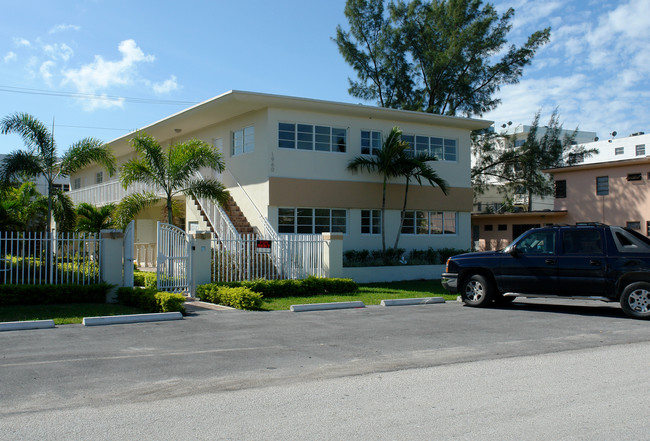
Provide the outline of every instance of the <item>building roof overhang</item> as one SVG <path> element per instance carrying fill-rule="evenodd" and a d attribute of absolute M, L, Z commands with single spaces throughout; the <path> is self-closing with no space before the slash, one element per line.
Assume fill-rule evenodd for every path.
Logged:
<path fill-rule="evenodd" d="M 478 119 L 432 114 L 421 112 L 392 109 L 363 105 L 252 92 L 232 90 L 174 114 L 113 140 L 111 144 L 119 143 L 130 140 L 137 132 L 145 132 L 162 141 L 198 130 L 250 112 L 270 108 L 280 108 L 372 118 L 394 120 L 401 122 L 408 122 L 437 125 L 469 130 L 475 130 L 490 127 L 492 121 Z"/>
<path fill-rule="evenodd" d="M 623 160 L 619 160 L 584 164 L 579 164 L 568 166 L 542 170 L 543 172 L 551 174 L 564 173 L 578 171 L 607 168 L 622 167 L 639 164 L 646 164 L 650 163 L 650 156 L 646 156 L 642 157 Z"/>

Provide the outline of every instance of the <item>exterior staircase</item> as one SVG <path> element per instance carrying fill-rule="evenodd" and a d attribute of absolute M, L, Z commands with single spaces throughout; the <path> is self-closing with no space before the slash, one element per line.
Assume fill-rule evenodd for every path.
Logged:
<path fill-rule="evenodd" d="M 234 200 L 231 195 L 228 200 L 228 201 L 224 210 L 237 231 L 240 235 L 249 234 L 253 234 L 254 230 L 253 228 Z M 198 201 L 194 198 L 194 203 L 197 209 L 213 234 L 218 234 L 211 222 L 208 215 L 204 211 Z"/>

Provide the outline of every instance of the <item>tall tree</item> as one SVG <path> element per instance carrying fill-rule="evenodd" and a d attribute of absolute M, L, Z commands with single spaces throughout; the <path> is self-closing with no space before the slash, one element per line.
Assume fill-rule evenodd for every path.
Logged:
<path fill-rule="evenodd" d="M 528 197 L 528 211 L 532 210 L 532 195 L 544 196 L 553 194 L 553 179 L 541 170 L 573 165 L 592 154 L 597 153 L 597 149 L 589 149 L 575 143 L 576 130 L 565 134 L 556 109 L 551 116 L 547 125 L 542 128 L 539 127 L 540 113 L 536 113 L 525 141 L 521 146 L 516 145 L 514 136 L 503 136 L 490 131 L 473 134 L 473 144 L 474 164 L 471 171 L 472 185 L 476 192 L 480 194 L 491 184 L 505 184 L 507 189 L 515 188 L 526 193 Z"/>
<path fill-rule="evenodd" d="M 139 134 L 131 140 L 131 145 L 137 153 L 138 157 L 129 161 L 122 166 L 119 179 L 125 189 L 130 185 L 137 182 L 145 183 L 163 192 L 165 196 L 161 198 L 151 191 L 129 195 L 121 201 L 116 210 L 116 218 L 118 225 L 124 227 L 142 209 L 164 201 L 169 224 L 173 222 L 173 197 L 182 193 L 192 197 L 204 197 L 217 201 L 224 206 L 229 194 L 222 183 L 214 179 L 205 179 L 196 175 L 202 167 L 207 167 L 222 173 L 225 167 L 221 152 L 203 141 L 194 139 L 181 143 L 173 144 L 165 151 L 156 139 L 146 134 Z"/>
<path fill-rule="evenodd" d="M 53 208 L 63 222 L 65 215 L 71 213 L 72 204 L 68 197 L 62 192 L 54 190 L 54 181 L 60 177 L 65 177 L 91 163 L 95 162 L 105 167 L 111 176 L 115 169 L 115 160 L 108 146 L 95 138 L 86 138 L 72 145 L 65 153 L 62 158 L 58 159 L 56 145 L 52 133 L 42 122 L 27 113 L 18 113 L 8 116 L 0 121 L 0 133 L 5 134 L 15 133 L 21 137 L 27 149 L 11 152 L 5 157 L 0 165 L 0 182 L 7 183 L 43 176 L 47 183 L 48 199 L 47 220 L 46 225 L 47 231 L 51 231 Z M 67 230 L 70 226 L 66 220 L 62 228 Z M 55 199 L 59 202 L 55 206 Z"/>
<path fill-rule="evenodd" d="M 98 233 L 103 229 L 107 229 L 113 227 L 114 223 L 113 218 L 113 213 L 115 209 L 115 204 L 107 204 L 99 208 L 87 203 L 80 203 L 76 209 L 77 221 L 76 229 L 79 231 Z"/>
<path fill-rule="evenodd" d="M 426 180 L 432 187 L 439 187 L 446 196 L 448 192 L 447 182 L 437 174 L 429 164 L 429 162 L 438 160 L 437 158 L 426 153 L 421 153 L 415 156 L 411 156 L 405 149 L 399 159 L 400 169 L 399 175 L 406 179 L 404 198 L 399 227 L 397 233 L 394 248 L 398 247 L 400 237 L 405 217 L 410 180 L 414 179 L 421 187 Z"/>
<path fill-rule="evenodd" d="M 385 231 L 385 214 L 387 183 L 389 179 L 401 176 L 404 169 L 402 163 L 408 144 L 401 139 L 402 132 L 395 126 L 388 135 L 383 143 L 382 148 L 378 151 L 376 155 L 368 156 L 361 155 L 356 157 L 348 163 L 347 169 L 354 173 L 361 171 L 380 174 L 383 178 L 381 216 L 382 251 L 385 255 L 386 250 Z"/>
<path fill-rule="evenodd" d="M 510 45 L 506 50 L 507 37 L 515 11 L 511 8 L 500 16 L 491 4 L 483 4 L 482 0 L 413 0 L 407 3 L 401 0 L 389 2 L 388 14 L 384 12 L 382 0 L 347 0 L 345 12 L 351 30 L 345 33 L 339 25 L 335 41 L 343 57 L 356 71 L 359 81 L 352 81 L 349 91 L 352 96 L 366 100 L 374 100 L 381 106 L 450 115 L 480 115 L 495 108 L 501 102 L 493 96 L 501 86 L 518 82 L 524 67 L 530 63 L 537 50 L 550 40 L 550 28 L 534 32 L 521 47 Z"/>

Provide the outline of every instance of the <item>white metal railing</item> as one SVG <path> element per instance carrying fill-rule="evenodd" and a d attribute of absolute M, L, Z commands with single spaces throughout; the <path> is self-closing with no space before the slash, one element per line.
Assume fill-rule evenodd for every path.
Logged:
<path fill-rule="evenodd" d="M 243 193 L 257 213 L 259 219 L 264 229 L 262 234 L 267 237 L 273 240 L 280 239 L 277 233 L 268 220 L 261 212 L 246 190 L 242 186 L 230 170 L 226 169 L 226 173 L 228 173 L 238 187 Z"/>
<path fill-rule="evenodd" d="M 84 202 L 92 201 L 94 205 L 100 206 L 112 203 L 118 203 L 126 196 L 136 193 L 141 193 L 144 191 L 150 191 L 159 196 L 165 196 L 164 192 L 156 186 L 142 183 L 133 183 L 125 190 L 118 179 L 104 183 L 93 185 L 73 190 L 68 193 L 75 205 Z"/>
<path fill-rule="evenodd" d="M 55 234 L 42 232 L 0 232 L 0 283 L 11 284 L 92 284 L 101 282 L 101 271 L 100 260 L 102 241 L 96 234 L 86 233 L 59 233 Z"/>
<path fill-rule="evenodd" d="M 271 253 L 263 253 L 259 250 L 268 250 L 268 248 L 258 248 L 258 235 L 242 235 L 240 239 L 222 240 L 213 237 L 212 244 L 212 282 L 225 282 L 260 279 L 300 279 L 311 275 L 319 277 L 323 277 L 323 242 L 322 235 L 283 235 L 274 240 L 263 239 L 271 243 Z M 273 256 L 273 250 L 282 250 L 279 260 L 284 266 L 278 266 Z M 239 250 L 235 253 L 230 253 L 229 249 Z"/>
<path fill-rule="evenodd" d="M 173 225 L 157 222 L 157 240 L 158 244 L 157 263 L 157 288 L 162 291 L 177 292 L 186 292 L 191 291 L 191 276 L 192 260 L 190 250 L 190 243 L 187 235 L 183 230 Z"/>

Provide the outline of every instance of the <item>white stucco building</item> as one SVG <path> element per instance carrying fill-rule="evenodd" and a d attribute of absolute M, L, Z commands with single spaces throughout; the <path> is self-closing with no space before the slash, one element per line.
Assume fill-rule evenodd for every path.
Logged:
<path fill-rule="evenodd" d="M 399 245 L 407 249 L 440 248 L 469 248 L 472 199 L 470 180 L 470 131 L 490 126 L 487 121 L 301 98 L 237 91 L 230 91 L 140 129 L 155 137 L 163 146 L 193 138 L 199 138 L 216 146 L 223 152 L 226 170 L 219 178 L 227 187 L 238 208 L 255 231 L 263 232 L 267 221 L 279 234 L 335 232 L 343 233 L 343 249 L 381 249 L 380 219 L 382 176 L 363 172 L 354 175 L 346 169 L 348 163 L 357 155 L 372 154 L 393 127 L 398 126 L 418 151 L 430 151 L 441 159 L 431 165 L 449 184 L 449 195 L 445 196 L 440 189 L 412 182 L 409 189 L 408 214 Z M 75 203 L 88 202 L 98 205 L 119 201 L 126 194 L 137 189 L 122 190 L 117 175 L 109 178 L 98 166 L 89 166 L 71 177 L 71 195 Z M 392 247 L 398 229 L 404 191 L 404 180 L 393 180 L 388 186 L 386 222 L 386 243 Z M 155 222 L 160 219 L 160 208 L 154 208 L 140 214 L 136 220 L 136 242 L 155 242 Z M 210 228 L 192 200 L 185 201 L 185 228 L 203 230 Z M 109 142 L 120 165 L 135 156 L 128 142 L 135 135 L 132 133 Z"/>

